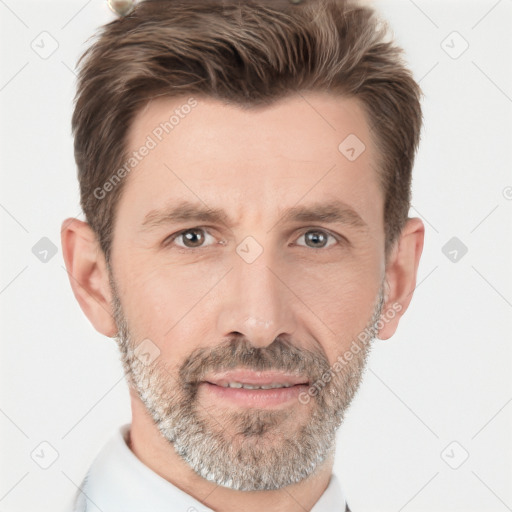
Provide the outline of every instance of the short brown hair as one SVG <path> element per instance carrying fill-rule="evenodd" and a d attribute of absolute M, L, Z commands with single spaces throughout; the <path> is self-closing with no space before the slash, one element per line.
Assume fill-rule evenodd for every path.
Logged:
<path fill-rule="evenodd" d="M 421 90 L 402 60 L 402 50 L 387 39 L 388 27 L 372 9 L 343 0 L 243 0 L 144 0 L 129 14 L 105 25 L 98 34 L 97 39 L 80 58 L 78 84 L 72 123 L 82 207 L 87 221 L 96 234 L 101 248 L 109 262 L 116 208 L 123 186 L 122 182 L 100 200 L 94 193 L 127 159 L 127 133 L 134 116 L 155 95 L 174 96 L 192 94 L 218 99 L 242 106 L 268 105 L 284 96 L 303 91 L 327 91 L 360 101 L 364 109 L 379 156 L 379 177 L 385 197 L 384 217 L 386 241 L 386 254 L 399 235 L 408 217 L 413 161 L 419 142 L 422 119 L 420 102 Z"/>

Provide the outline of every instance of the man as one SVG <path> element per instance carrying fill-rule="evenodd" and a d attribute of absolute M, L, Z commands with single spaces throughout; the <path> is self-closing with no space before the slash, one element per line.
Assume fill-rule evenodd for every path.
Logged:
<path fill-rule="evenodd" d="M 127 511 L 324 512 L 349 510 L 341 485 L 333 470 L 336 433 L 361 381 L 372 340 L 392 337 L 413 295 L 425 228 L 418 218 L 408 218 L 412 166 L 421 128 L 420 89 L 400 59 L 400 50 L 386 39 L 386 28 L 371 10 L 340 0 L 269 1 L 145 0 L 129 14 L 107 25 L 81 61 L 73 126 L 82 204 L 87 222 L 67 218 L 62 227 L 63 252 L 73 291 L 84 312 L 98 332 L 117 340 L 131 395 L 132 423 L 122 427 L 95 460 L 79 491 L 75 510 Z"/>

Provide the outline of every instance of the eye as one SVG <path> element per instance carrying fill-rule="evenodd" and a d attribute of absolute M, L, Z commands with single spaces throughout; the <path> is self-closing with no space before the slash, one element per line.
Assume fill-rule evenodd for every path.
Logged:
<path fill-rule="evenodd" d="M 178 239 L 183 239 L 183 245 L 177 243 L 177 246 L 183 248 L 188 249 L 201 248 L 205 240 L 205 234 L 214 240 L 214 237 L 208 233 L 205 229 L 201 228 L 190 228 L 176 233 L 168 237 L 164 242 L 165 246 L 169 245 L 173 242 Z"/>
<path fill-rule="evenodd" d="M 182 230 L 166 238 L 163 243 L 164 246 L 169 246 L 175 243 L 179 248 L 186 249 L 199 249 L 205 247 L 205 241 L 208 236 L 214 244 L 215 239 L 205 228 L 195 227 Z M 306 243 L 305 247 L 316 249 L 322 249 L 327 248 L 335 244 L 340 242 L 340 239 L 327 231 L 314 228 L 316 229 L 310 229 L 299 236 L 298 241 L 303 237 Z M 182 243 L 176 243 L 176 240 L 182 240 Z M 226 242 L 217 242 L 222 246 Z M 329 237 L 333 242 L 328 243 Z M 212 243 L 206 245 L 212 245 Z"/>
<path fill-rule="evenodd" d="M 313 245 L 307 245 L 307 247 L 318 249 L 322 249 L 328 247 L 334 244 L 327 245 L 328 237 L 330 237 L 335 243 L 339 242 L 338 238 L 328 232 L 324 230 L 316 229 L 310 229 L 302 234 L 299 238 L 300 240 L 303 236 L 306 242 L 306 243 L 310 243 Z"/>

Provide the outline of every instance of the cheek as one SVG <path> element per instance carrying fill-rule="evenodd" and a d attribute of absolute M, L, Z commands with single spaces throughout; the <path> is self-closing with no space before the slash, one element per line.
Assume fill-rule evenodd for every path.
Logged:
<path fill-rule="evenodd" d="M 341 333 L 345 336 L 353 334 L 360 328 L 364 328 L 371 317 L 378 295 L 379 287 L 377 281 L 362 274 L 358 280 L 334 279 L 329 282 L 329 286 L 322 288 L 317 288 L 315 292 L 311 291 L 298 294 L 311 309 L 334 333 Z"/>
<path fill-rule="evenodd" d="M 331 353 L 343 351 L 367 326 L 374 313 L 381 283 L 381 270 L 377 261 L 367 262 L 359 262 L 351 264 L 331 266 L 313 271 L 304 269 L 300 278 L 295 281 L 294 291 L 308 307 L 316 318 L 320 319 L 321 323 L 320 330 L 325 333 L 326 352 Z"/>
<path fill-rule="evenodd" d="M 137 272 L 127 273 L 126 279 L 128 292 L 122 300 L 131 329 L 137 341 L 148 338 L 157 344 L 164 356 L 169 355 L 170 359 L 175 359 L 191 350 L 190 341 L 197 338 L 197 331 L 201 326 L 197 320 L 205 316 L 204 308 L 208 301 L 201 299 L 213 288 L 218 280 L 218 274 L 203 266 L 193 265 L 182 266 L 152 265 L 145 267 L 139 266 Z"/>
<path fill-rule="evenodd" d="M 123 282 L 127 283 L 122 301 L 129 324 L 137 342 L 147 337 L 156 343 L 167 360 L 178 360 L 188 354 L 192 348 L 193 340 L 202 340 L 212 328 L 211 321 L 217 317 L 219 304 L 230 303 L 229 297 L 214 297 L 222 289 L 229 294 L 229 289 L 218 287 L 219 281 L 231 267 L 233 262 L 229 260 L 202 258 L 181 263 L 155 262 L 148 264 L 146 258 L 133 258 L 123 277 Z M 325 340 L 330 340 L 330 352 L 348 344 L 365 327 L 372 314 L 380 283 L 378 260 L 372 252 L 368 251 L 350 257 L 346 256 L 344 261 L 320 264 L 312 260 L 281 261 L 274 269 L 290 287 L 300 300 L 294 305 L 285 306 L 302 310 L 306 304 L 305 318 L 310 318 L 325 334 Z"/>

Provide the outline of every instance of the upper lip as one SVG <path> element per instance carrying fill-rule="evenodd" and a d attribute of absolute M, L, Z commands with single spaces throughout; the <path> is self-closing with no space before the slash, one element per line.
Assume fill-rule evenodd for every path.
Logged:
<path fill-rule="evenodd" d="M 308 379 L 295 374 L 276 371 L 254 371 L 242 369 L 232 370 L 214 374 L 205 377 L 202 381 L 218 385 L 224 385 L 230 382 L 238 382 L 244 384 L 259 386 L 268 385 L 276 383 L 292 385 L 303 384 L 308 384 Z"/>

